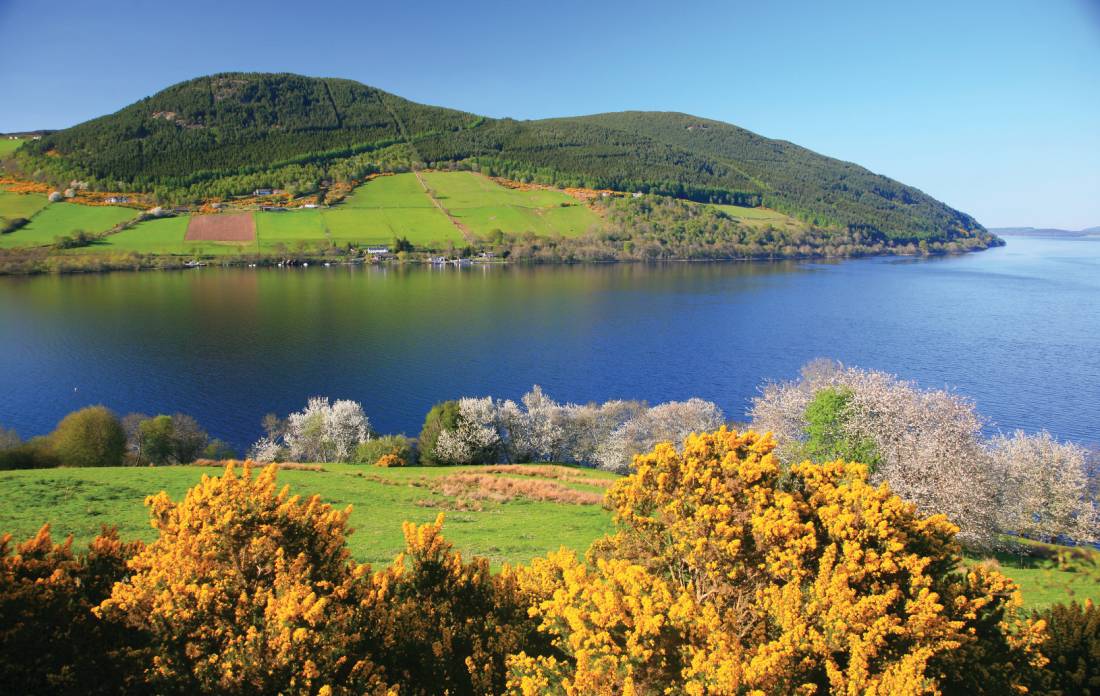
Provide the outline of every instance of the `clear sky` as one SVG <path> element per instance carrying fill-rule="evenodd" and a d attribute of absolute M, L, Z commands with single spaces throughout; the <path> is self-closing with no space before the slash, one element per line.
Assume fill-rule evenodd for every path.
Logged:
<path fill-rule="evenodd" d="M 65 127 L 114 110 L 180 80 L 220 71 L 281 71 L 351 78 L 418 101 L 490 115 L 535 118 L 629 109 L 681 111 L 722 120 L 862 165 L 915 186 L 993 226 L 1024 225 L 1075 228 L 1100 225 L 1100 0 L 925 0 L 919 3 L 823 1 L 616 2 L 557 0 L 543 2 L 331 1 L 322 3 L 262 1 L 98 2 L 0 0 L 0 131 Z"/>

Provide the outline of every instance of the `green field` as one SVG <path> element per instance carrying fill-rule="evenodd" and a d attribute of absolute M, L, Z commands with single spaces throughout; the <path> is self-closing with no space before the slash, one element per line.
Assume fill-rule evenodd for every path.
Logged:
<path fill-rule="evenodd" d="M 424 485 L 425 481 L 463 472 L 479 473 L 482 467 L 419 467 L 392 469 L 339 464 L 326 466 L 324 471 L 281 471 L 278 478 L 297 494 L 319 494 L 324 501 L 340 508 L 352 505 L 350 549 L 358 560 L 384 565 L 402 548 L 402 521 L 429 522 L 441 511 L 446 514 L 445 536 L 465 553 L 486 556 L 497 569 L 503 563 L 523 563 L 563 545 L 580 551 L 611 528 L 610 513 L 601 506 L 539 501 L 517 498 L 504 502 L 479 501 L 477 511 Z M 72 534 L 78 547 L 85 545 L 104 524 L 117 525 L 123 537 L 151 541 L 155 535 L 142 502 L 146 496 L 164 490 L 177 500 L 204 475 L 218 475 L 220 468 L 181 467 L 77 468 L 0 472 L 0 533 L 11 532 L 16 539 L 29 537 L 47 520 L 58 538 Z M 1026 606 L 1040 607 L 1069 599 L 1100 601 L 1100 581 L 1087 575 L 1047 569 L 1041 560 L 1005 554 L 997 558 L 1003 572 L 1021 585 Z M 575 480 L 560 482 L 573 490 L 599 493 L 613 475 L 591 470 L 568 469 Z M 494 476 L 542 481 L 546 479 L 494 473 Z"/>
<path fill-rule="evenodd" d="M 715 205 L 713 206 L 747 226 L 763 229 L 770 226 L 780 229 L 802 229 L 806 225 L 797 220 L 780 212 L 766 208 L 752 208 L 729 205 Z"/>
<path fill-rule="evenodd" d="M 14 219 L 19 218 L 30 218 L 48 204 L 48 200 L 45 195 L 37 194 L 21 194 L 0 190 L 0 218 Z M 0 139 L 0 143 L 8 142 Z"/>
<path fill-rule="evenodd" d="M 70 203 L 55 203 L 49 205 L 34 217 L 28 225 L 12 233 L 0 236 L 0 248 L 7 248 L 33 246 L 44 246 L 54 243 L 56 237 L 71 235 L 79 230 L 91 233 L 103 232 L 126 220 L 134 217 L 138 212 L 128 208 L 109 206 L 88 206 Z"/>
<path fill-rule="evenodd" d="M 89 246 L 67 252 L 84 254 L 130 252 L 169 255 L 209 255 L 296 250 L 303 244 L 311 248 L 321 244 L 390 245 L 396 237 L 406 238 L 417 247 L 432 249 L 466 245 L 462 232 L 432 200 L 413 173 L 377 177 L 356 189 L 343 201 L 329 208 L 254 213 L 257 233 L 256 244 L 240 245 L 212 242 L 192 243 L 184 241 L 188 216 L 146 221 Z M 442 206 L 475 234 L 486 236 L 497 229 L 512 233 L 533 232 L 541 236 L 581 234 L 600 223 L 597 214 L 560 191 L 541 190 L 521 191 L 506 188 L 481 175 L 468 172 L 437 172 L 422 175 Z M 29 225 L 0 239 L 0 248 L 44 246 L 78 230 L 102 232 L 137 213 L 127 208 L 70 204 L 46 204 L 44 197 L 0 192 L 0 217 L 34 217 Z"/>
<path fill-rule="evenodd" d="M 481 175 L 469 172 L 433 172 L 422 175 L 436 198 L 455 217 L 477 234 L 485 236 L 498 229 L 504 232 L 516 234 L 532 232 L 541 236 L 557 235 L 574 236 L 581 234 L 600 223 L 599 217 L 587 207 L 564 192 L 539 189 L 524 191 L 504 187 Z"/>
<path fill-rule="evenodd" d="M 206 241 L 202 242 L 188 242 L 184 240 L 190 217 L 184 215 L 145 221 L 129 228 L 108 236 L 88 246 L 70 250 L 70 253 L 84 254 L 105 253 L 122 253 L 131 252 L 145 254 L 174 255 L 189 255 L 232 254 L 254 250 L 255 246 Z"/>
<path fill-rule="evenodd" d="M 457 467 L 390 469 L 351 465 L 326 465 L 324 472 L 284 471 L 279 474 L 280 483 L 289 484 L 296 494 L 320 493 L 324 501 L 340 508 L 353 505 L 351 525 L 356 531 L 349 540 L 355 558 L 375 564 L 388 563 L 403 547 L 401 523 L 406 520 L 422 523 L 432 521 L 440 511 L 446 513 L 445 536 L 465 553 L 488 557 L 497 568 L 503 562 L 524 562 L 565 545 L 582 550 L 610 528 L 610 514 L 600 506 L 568 504 L 517 499 L 502 503 L 480 501 L 481 511 L 453 509 L 455 500 L 424 487 L 409 485 L 422 478 L 443 476 L 475 468 Z M 220 469 L 192 467 L 129 468 L 77 468 L 0 472 L 0 530 L 21 538 L 29 536 L 48 520 L 58 538 L 72 533 L 78 546 L 86 544 L 104 523 L 118 526 L 123 537 L 152 540 L 155 536 L 142 501 L 149 495 L 165 489 L 176 500 L 204 474 L 217 475 Z M 612 478 L 600 472 L 579 471 L 579 475 L 596 479 Z M 599 491 L 595 486 L 568 484 L 573 489 Z"/>
<path fill-rule="evenodd" d="M 11 140 L 5 136 L 0 139 L 0 157 L 6 156 L 18 148 L 24 141 L 23 139 Z"/>

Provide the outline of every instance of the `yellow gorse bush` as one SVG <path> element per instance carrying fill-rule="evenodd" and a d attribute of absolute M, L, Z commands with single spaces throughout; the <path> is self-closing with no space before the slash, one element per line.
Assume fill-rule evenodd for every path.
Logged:
<path fill-rule="evenodd" d="M 275 487 L 277 469 L 272 465 L 253 478 L 248 464 L 239 476 L 231 464 L 221 477 L 205 477 L 176 504 L 163 492 L 146 500 L 159 538 L 130 561 L 131 577 L 115 585 L 112 595 L 97 608 L 98 615 L 115 619 L 151 636 L 154 647 L 145 678 L 164 689 L 211 693 L 384 693 L 388 690 L 378 670 L 367 657 L 350 651 L 357 638 L 353 621 L 359 569 L 350 561 L 345 541 L 348 510 L 338 511 L 320 502 L 317 496 L 303 500 Z"/>
<path fill-rule="evenodd" d="M 617 694 L 894 694 L 1022 692 L 1042 658 L 1036 649 L 1042 627 L 1012 620 L 1019 601 L 1015 587 L 1000 574 L 981 569 L 963 574 L 956 527 L 941 516 L 923 517 L 883 486 L 870 486 L 864 466 L 842 462 L 817 465 L 807 462 L 783 471 L 774 455 L 771 436 L 725 430 L 688 437 L 681 453 L 667 443 L 635 460 L 636 473 L 619 481 L 607 494 L 619 531 L 592 546 L 586 563 L 563 550 L 519 572 L 533 600 L 531 613 L 552 641 L 552 653 L 515 655 L 511 660 L 510 688 L 516 693 Z"/>

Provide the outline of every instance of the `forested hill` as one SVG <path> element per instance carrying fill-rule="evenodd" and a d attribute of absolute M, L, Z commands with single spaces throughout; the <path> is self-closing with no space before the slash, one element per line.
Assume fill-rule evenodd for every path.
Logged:
<path fill-rule="evenodd" d="M 137 188 L 174 200 L 245 192 L 258 185 L 306 191 L 327 180 L 354 179 L 366 173 L 418 166 L 469 166 L 509 178 L 561 185 L 655 193 L 698 201 L 774 208 L 816 227 L 834 227 L 893 242 L 940 241 L 985 234 L 977 221 L 912 187 L 787 142 L 768 139 L 732 125 L 679 113 L 628 112 L 532 121 L 487 118 L 455 110 L 422 105 L 349 80 L 278 74 L 226 73 L 183 82 L 114 113 L 26 143 L 7 166 L 23 174 L 60 183 L 76 177 L 102 189 Z"/>

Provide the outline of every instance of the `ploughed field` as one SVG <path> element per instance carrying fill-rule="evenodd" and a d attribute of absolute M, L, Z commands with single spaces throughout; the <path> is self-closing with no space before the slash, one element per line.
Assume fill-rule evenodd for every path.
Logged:
<path fill-rule="evenodd" d="M 603 494 L 617 476 L 588 469 L 549 465 L 381 468 L 350 464 L 324 464 L 281 470 L 278 481 L 304 497 L 315 493 L 337 509 L 352 505 L 350 548 L 356 559 L 379 566 L 388 564 L 404 546 L 401 522 L 428 523 L 440 512 L 446 513 L 445 535 L 464 554 L 487 557 L 496 570 L 504 563 L 524 563 L 564 546 L 583 552 L 593 541 L 612 530 L 611 515 L 601 504 Z M 168 466 L 162 467 L 90 468 L 0 471 L 0 534 L 11 533 L 16 540 L 28 538 L 45 522 L 50 522 L 56 539 L 72 534 L 76 547 L 83 548 L 105 525 L 116 525 L 124 539 L 155 539 L 143 499 L 164 489 L 177 501 L 205 475 L 221 475 L 221 467 Z M 1100 584 L 1085 573 L 1051 570 L 1042 553 L 1030 558 L 1005 553 L 996 559 L 1004 572 L 1021 586 L 1025 605 L 1038 608 L 1069 599 L 1100 601 Z M 968 562 L 990 561 L 969 555 Z"/>
<path fill-rule="evenodd" d="M 146 221 L 66 253 L 135 253 L 171 255 L 273 253 L 330 245 L 390 245 L 396 237 L 405 238 L 419 248 L 442 250 L 497 233 L 577 236 L 599 226 L 601 218 L 586 205 L 562 191 L 509 189 L 479 174 L 468 172 L 438 172 L 419 175 L 409 173 L 376 177 L 355 189 L 346 199 L 330 207 L 188 215 Z M 0 248 L 47 246 L 80 230 L 98 235 L 137 215 L 137 210 L 114 206 L 89 206 L 66 203 L 49 204 L 42 194 L 19 194 L 0 190 L 0 217 L 10 219 L 21 217 L 31 219 L 27 226 L 0 237 Z"/>

